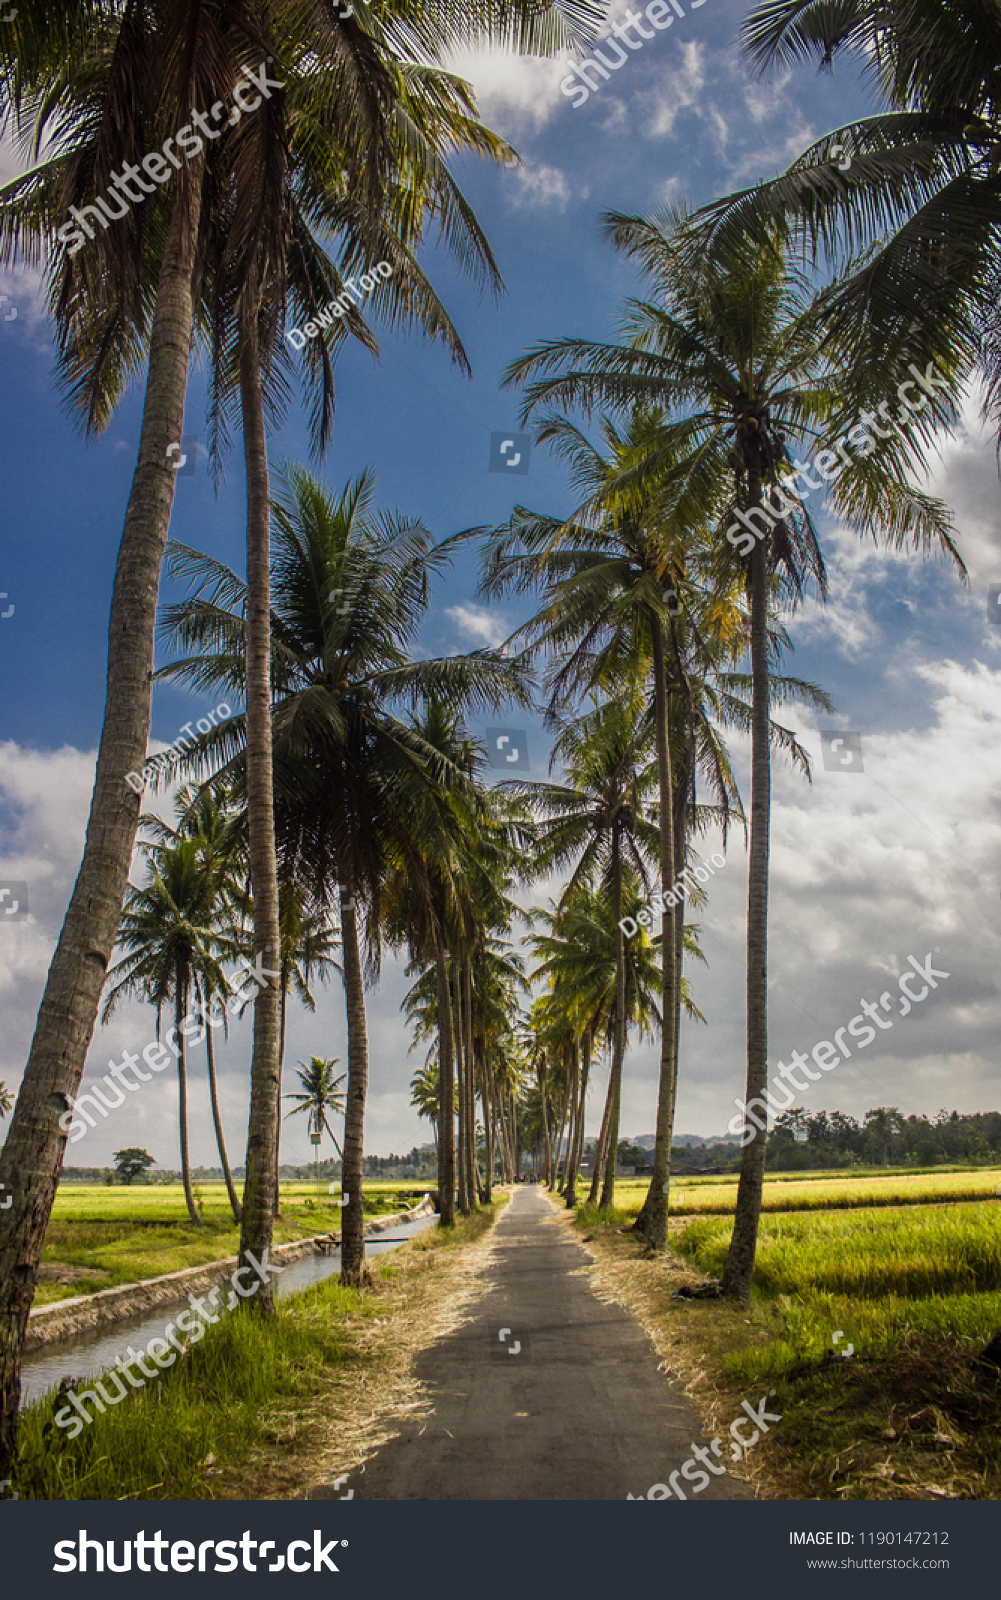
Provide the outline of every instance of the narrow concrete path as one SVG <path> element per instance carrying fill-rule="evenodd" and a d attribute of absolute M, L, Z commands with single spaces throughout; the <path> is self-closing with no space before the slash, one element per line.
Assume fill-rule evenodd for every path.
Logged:
<path fill-rule="evenodd" d="M 495 1225 L 496 1251 L 493 1281 L 474 1308 L 474 1320 L 421 1354 L 414 1371 L 433 1391 L 434 1416 L 407 1428 L 337 1486 L 319 1486 L 310 1499 L 353 1497 L 368 1500 L 612 1500 L 643 1496 L 691 1457 L 693 1444 L 709 1445 L 695 1408 L 658 1370 L 658 1359 L 645 1332 L 629 1312 L 597 1299 L 586 1276 L 574 1275 L 589 1264 L 585 1251 L 568 1235 L 539 1188 L 519 1187 Z M 727 1475 L 713 1476 L 698 1500 L 754 1498 L 750 1488 Z"/>

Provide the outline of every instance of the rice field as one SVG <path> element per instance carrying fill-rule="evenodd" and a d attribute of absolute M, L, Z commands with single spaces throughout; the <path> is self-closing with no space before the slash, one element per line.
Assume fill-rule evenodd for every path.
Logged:
<path fill-rule="evenodd" d="M 217 1181 L 194 1185 L 205 1226 L 198 1228 L 190 1222 L 181 1184 L 120 1186 L 64 1184 L 59 1187 L 46 1236 L 34 1305 L 42 1305 L 204 1264 L 238 1252 L 239 1227 L 235 1224 L 224 1183 Z M 275 1244 L 340 1230 L 342 1213 L 336 1202 L 340 1191 L 329 1197 L 323 1184 L 319 1204 L 314 1181 L 283 1180 L 281 1191 L 282 1220 L 274 1225 Z M 389 1214 L 404 1207 L 402 1196 L 425 1192 L 416 1181 L 374 1181 L 365 1191 L 365 1214 Z"/>
<path fill-rule="evenodd" d="M 1001 1167 L 943 1170 L 842 1173 L 782 1174 L 765 1179 L 762 1210 L 767 1213 L 792 1211 L 930 1204 L 949 1204 L 999 1198 Z M 732 1215 L 737 1196 L 737 1176 L 672 1178 L 669 1198 L 671 1215 Z M 647 1192 L 648 1180 L 616 1180 L 616 1210 L 634 1218 Z"/>

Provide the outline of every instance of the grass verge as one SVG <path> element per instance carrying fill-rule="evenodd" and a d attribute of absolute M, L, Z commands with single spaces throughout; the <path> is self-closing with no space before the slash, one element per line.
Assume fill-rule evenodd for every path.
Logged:
<path fill-rule="evenodd" d="M 724 1437 L 742 1402 L 774 1390 L 770 1408 L 783 1416 L 738 1469 L 765 1499 L 984 1499 L 1001 1497 L 1001 1371 L 980 1365 L 977 1354 L 1001 1322 L 1001 1259 L 994 1234 L 999 1222 L 994 1211 L 974 1206 L 947 1213 L 933 1206 L 905 1211 L 763 1218 L 754 1299 L 750 1308 L 713 1300 L 672 1300 L 673 1291 L 720 1272 L 731 1226 L 711 1219 L 672 1225 L 668 1254 L 644 1259 L 640 1240 L 617 1231 L 630 1216 L 623 1212 L 617 1226 L 582 1212 L 575 1227 L 587 1230 L 596 1292 L 631 1309 L 647 1330 L 664 1365 L 703 1412 L 708 1430 Z"/>
<path fill-rule="evenodd" d="M 55 1425 L 55 1411 L 66 1401 L 56 1392 L 21 1413 L 19 1457 L 12 1484 L 23 1499 L 229 1499 L 300 1498 L 315 1482 L 348 1469 L 378 1442 L 393 1413 L 418 1400 L 407 1374 L 413 1350 L 448 1323 L 474 1280 L 484 1241 L 505 1195 L 493 1205 L 445 1230 L 430 1228 L 389 1255 L 371 1260 L 372 1284 L 362 1291 L 346 1290 L 335 1278 L 277 1304 L 275 1317 L 264 1322 L 248 1308 L 225 1317 L 177 1364 L 95 1420 L 74 1439 Z M 69 1386 L 92 1389 L 90 1379 Z"/>

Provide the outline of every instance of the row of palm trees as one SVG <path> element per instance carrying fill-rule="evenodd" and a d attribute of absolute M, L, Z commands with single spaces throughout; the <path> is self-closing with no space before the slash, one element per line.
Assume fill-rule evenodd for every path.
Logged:
<path fill-rule="evenodd" d="M 21 1350 L 63 1151 L 57 1112 L 79 1085 L 114 946 L 137 832 L 139 804 L 123 792 L 122 775 L 141 766 L 148 742 L 157 596 L 175 486 L 167 447 L 182 436 L 188 368 L 195 342 L 208 354 L 213 455 L 222 464 L 235 419 L 242 428 L 247 482 L 246 810 L 254 903 L 254 961 L 280 945 L 272 773 L 268 422 L 281 417 L 292 357 L 281 337 L 286 317 L 299 324 L 342 290 L 345 276 L 385 259 L 394 269 L 367 303 L 373 315 L 442 340 L 460 367 L 469 367 L 460 339 L 416 255 L 429 230 L 475 281 L 501 284 L 489 244 L 446 164 L 450 155 L 470 150 L 502 163 L 516 159 L 509 146 L 478 120 L 469 87 L 441 66 L 448 53 L 481 44 L 554 54 L 590 37 L 599 13 L 587 0 L 538 5 L 532 0 L 394 0 L 345 8 L 328 0 L 274 5 L 216 0 L 81 0 L 57 8 L 25 0 L 0 38 L 0 119 L 31 148 L 35 163 L 0 192 L 1 259 L 45 263 L 61 379 L 69 402 L 92 433 L 107 425 L 128 383 L 147 371 L 138 461 L 126 511 L 111 606 L 107 704 L 83 860 L 51 967 L 3 1162 L 23 1178 L 0 1241 L 0 1460 L 9 1463 L 15 1450 Z M 113 170 L 158 148 L 221 90 L 264 60 L 281 86 L 252 115 L 211 134 L 165 189 L 156 188 L 72 256 L 58 250 L 56 234 L 71 208 L 107 191 Z M 250 1131 L 240 1253 L 266 1248 L 274 1212 L 280 997 L 270 984 L 255 1001 Z M 332 362 L 350 337 L 375 350 L 375 336 L 355 309 L 303 351 L 300 366 L 317 450 L 328 441 L 335 395 Z M 359 1165 L 365 1067 L 360 1015 L 351 1009 L 356 1079 L 350 1087 L 346 1165 Z M 345 916 L 346 980 L 359 992 L 356 926 L 352 908 Z M 255 1299 L 263 1316 L 273 1309 L 267 1285 Z M 360 1211 L 344 1232 L 360 1239 Z"/>
<path fill-rule="evenodd" d="M 238 807 L 253 901 L 252 957 L 267 964 L 282 947 L 280 881 L 309 887 L 308 908 L 338 915 L 348 1027 L 343 1275 L 356 1283 L 363 1272 L 361 1172 L 368 1059 L 363 958 L 374 979 L 384 943 L 407 952 L 436 1016 L 441 1219 L 491 1183 L 476 1162 L 476 1084 L 486 1139 L 517 1143 L 513 1094 L 502 1073 L 518 979 L 507 940 L 532 834 L 549 866 L 572 871 L 547 937 L 564 939 L 574 917 L 606 925 L 615 996 L 599 1015 L 551 969 L 535 1029 L 541 1117 L 552 1164 L 549 1088 L 564 1074 L 557 1112 L 580 1138 L 589 1057 L 600 1040 L 612 1059 L 603 1133 L 606 1200 L 611 1203 L 623 1056 L 630 1017 L 657 999 L 661 1048 L 653 1180 L 638 1226 L 653 1249 L 664 1246 L 686 932 L 683 906 L 664 906 L 657 985 L 615 915 L 650 874 L 671 885 L 706 827 L 749 826 L 747 1099 L 765 1087 L 770 760 L 773 745 L 807 767 L 796 737 L 770 714 L 787 697 L 826 707 L 821 691 L 776 672 L 789 641 L 779 613 L 826 580 L 811 508 L 781 496 L 779 475 L 885 395 L 910 365 L 934 361 L 953 379 L 981 356 L 996 387 L 996 107 L 991 75 L 999 23 L 965 0 L 859 0 L 847 20 L 821 0 L 770 0 L 747 22 L 745 43 L 758 65 L 862 49 L 888 109 L 840 134 L 853 159 L 844 173 L 817 146 L 784 178 L 696 213 L 668 207 L 650 219 L 607 215 L 607 234 L 646 280 L 612 341 L 555 338 L 513 362 L 507 381 L 525 388 L 524 416 L 567 462 L 578 505 L 564 520 L 519 507 L 504 528 L 484 529 L 483 595 L 539 594 L 538 612 L 505 650 L 437 661 L 414 659 L 432 582 L 454 551 L 417 523 L 374 513 L 370 473 L 334 495 L 295 465 L 273 493 L 266 439 L 289 391 L 283 317 L 302 323 L 361 265 L 387 258 L 395 269 L 368 304 L 392 325 L 419 326 L 466 364 L 460 340 L 415 255 L 434 221 L 443 246 L 483 285 L 501 282 L 487 240 L 445 165 L 452 151 L 512 161 L 511 148 L 478 121 L 469 89 L 440 66 L 449 49 L 485 42 L 548 53 L 588 39 L 597 11 L 583 0 L 539 8 L 525 0 L 360 0 L 348 19 L 329 3 L 262 7 L 217 0 L 86 1 L 57 9 L 27 0 L 0 36 L 0 114 L 34 144 L 35 165 L 0 191 L 2 259 L 45 260 L 65 393 L 92 431 L 107 424 L 128 381 L 148 367 L 139 459 L 128 503 L 111 610 L 107 707 L 84 858 L 52 964 L 0 1174 L 22 1180 L 0 1231 L 0 1471 L 14 1455 L 20 1352 L 64 1146 L 57 1117 L 78 1086 L 118 933 L 139 813 L 122 775 L 141 766 L 148 738 L 157 590 L 174 489 L 166 445 L 180 437 L 192 343 L 208 355 L 213 455 L 222 463 L 235 420 L 242 429 L 248 490 L 246 581 L 211 557 L 173 545 L 166 569 L 190 588 L 162 622 L 174 659 L 160 674 L 196 689 L 224 689 L 246 711 L 173 759 L 172 772 Z M 223 131 L 171 181 L 71 257 L 46 254 L 69 206 L 105 190 L 114 166 L 155 147 L 242 69 L 268 58 L 283 87 L 251 117 Z M 861 534 L 955 554 L 947 512 L 907 478 L 953 403 L 941 397 L 827 486 L 829 506 Z M 269 984 L 256 997 L 241 1255 L 268 1244 L 277 1201 L 282 991 Z M 507 702 L 530 703 L 538 665 L 563 771 L 560 783 L 487 792 L 463 721 Z M 357 309 L 307 346 L 301 361 L 317 450 L 327 442 L 334 399 L 333 360 L 349 336 L 376 343 Z M 760 1207 L 764 1140 L 746 1149 L 724 1289 L 748 1296 Z M 745 819 L 723 740 L 726 729 L 751 733 L 751 788 Z M 772 526 L 744 558 L 723 537 L 736 509 Z M 815 289 L 810 253 L 836 268 L 829 287 Z M 178 953 L 169 992 L 196 981 Z M 597 417 L 601 447 L 583 431 Z"/>

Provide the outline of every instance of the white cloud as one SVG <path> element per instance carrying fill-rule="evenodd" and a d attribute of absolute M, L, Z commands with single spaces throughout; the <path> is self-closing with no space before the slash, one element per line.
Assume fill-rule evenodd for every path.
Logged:
<path fill-rule="evenodd" d="M 445 616 L 456 625 L 461 637 L 474 641 L 478 646 L 497 647 L 510 635 L 511 628 L 502 613 L 492 612 L 476 605 L 465 604 L 445 607 Z"/>
<path fill-rule="evenodd" d="M 678 112 L 700 104 L 705 83 L 704 46 L 700 40 L 686 40 L 681 48 L 682 65 L 677 69 L 667 68 L 660 77 L 657 86 L 653 91 L 636 96 L 644 108 L 650 109 L 644 130 L 649 137 L 658 137 L 672 133 Z"/>
<path fill-rule="evenodd" d="M 506 137 L 513 138 L 518 132 L 538 130 L 558 112 L 570 110 L 570 101 L 560 93 L 559 84 L 568 70 L 564 59 L 521 56 L 502 51 L 463 52 L 450 60 L 448 68 L 473 85 L 481 118 L 492 128 Z"/>
<path fill-rule="evenodd" d="M 511 203 L 516 206 L 554 206 L 561 212 L 565 211 L 567 203 L 571 196 L 571 191 L 564 172 L 560 169 L 543 163 L 534 168 L 519 167 L 514 174 L 519 187 L 509 192 Z"/>

